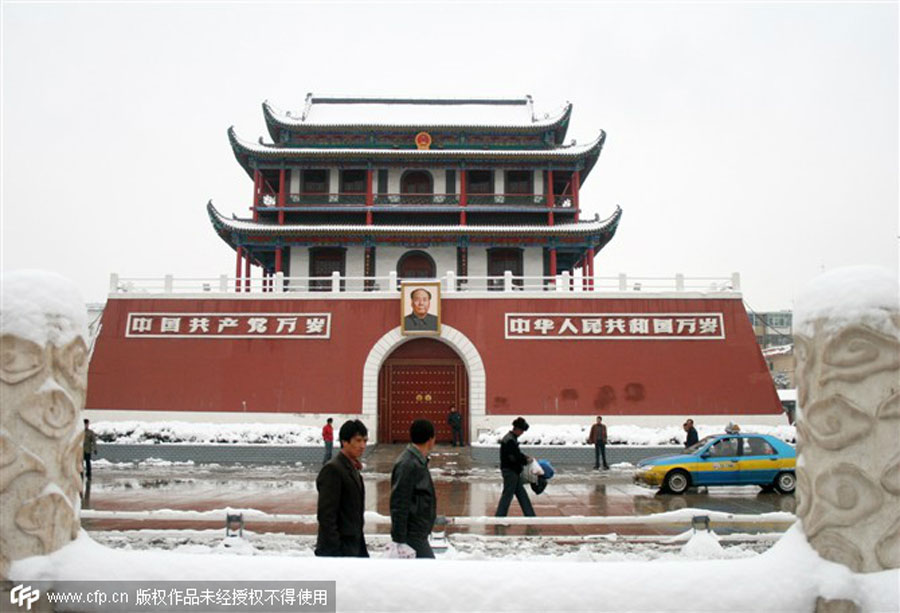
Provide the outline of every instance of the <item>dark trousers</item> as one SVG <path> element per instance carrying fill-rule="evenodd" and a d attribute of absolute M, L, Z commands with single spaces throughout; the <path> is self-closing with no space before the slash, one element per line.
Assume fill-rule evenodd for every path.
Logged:
<path fill-rule="evenodd" d="M 87 479 L 91 479 L 91 453 L 83 453 L 84 467 L 84 475 Z"/>
<path fill-rule="evenodd" d="M 333 441 L 324 441 L 324 455 L 323 464 L 327 463 L 332 457 L 333 451 Z"/>
<path fill-rule="evenodd" d="M 416 551 L 416 558 L 430 558 L 434 559 L 435 555 L 431 547 L 427 537 L 408 536 L 407 541 L 408 545 Z"/>
<path fill-rule="evenodd" d="M 599 442 L 595 444 L 595 463 L 594 468 L 600 468 L 600 459 L 602 455 L 602 466 L 607 469 L 609 468 L 606 457 L 605 450 L 605 443 Z"/>
<path fill-rule="evenodd" d="M 503 489 L 495 515 L 498 517 L 506 517 L 514 494 L 518 501 L 522 510 L 524 516 L 536 516 L 521 478 L 520 474 L 508 469 L 502 469 L 503 483 Z"/>
<path fill-rule="evenodd" d="M 462 429 L 460 428 L 452 428 L 452 445 L 455 446 L 460 445 L 458 446 L 463 446 L 463 442 Z"/>

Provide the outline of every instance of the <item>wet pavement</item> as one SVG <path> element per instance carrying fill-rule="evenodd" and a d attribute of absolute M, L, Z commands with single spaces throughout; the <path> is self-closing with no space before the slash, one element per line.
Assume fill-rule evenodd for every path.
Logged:
<path fill-rule="evenodd" d="M 252 508 L 271 514 L 315 515 L 317 498 L 315 479 L 320 466 L 310 464 L 254 466 L 140 463 L 121 465 L 97 463 L 82 507 L 97 510 L 140 511 L 162 509 L 205 511 L 226 508 Z M 556 475 L 541 496 L 528 491 L 538 517 L 589 516 L 640 516 L 687 508 L 743 514 L 758 514 L 776 511 L 795 512 L 795 498 L 748 486 L 690 490 L 682 496 L 663 494 L 632 484 L 633 466 L 615 466 L 609 471 L 597 471 L 585 466 L 558 465 Z M 430 464 L 438 500 L 439 516 L 493 516 L 502 490 L 499 467 L 473 461 L 468 447 L 458 448 L 442 445 L 435 448 Z M 685 525 L 594 525 L 576 523 L 547 526 L 450 526 L 447 533 L 458 534 L 568 536 L 578 537 L 608 533 L 636 535 L 674 535 L 684 531 Z M 368 448 L 364 461 L 367 510 L 389 516 L 390 473 L 393 462 L 403 449 L 403 445 L 379 445 Z M 83 519 L 83 525 L 90 531 L 150 529 L 214 529 L 223 527 L 223 522 L 160 520 Z M 315 533 L 315 523 L 287 523 L 247 525 L 252 531 L 304 535 Z M 785 524 L 715 525 L 718 534 L 783 531 Z M 367 526 L 367 532 L 387 533 L 389 526 Z M 521 510 L 514 499 L 509 516 L 521 516 Z"/>

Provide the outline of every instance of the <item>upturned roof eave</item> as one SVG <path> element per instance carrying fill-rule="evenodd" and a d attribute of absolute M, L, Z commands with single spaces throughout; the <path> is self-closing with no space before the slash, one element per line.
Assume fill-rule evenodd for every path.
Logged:
<path fill-rule="evenodd" d="M 272 108 L 271 104 L 267 100 L 262 103 L 263 114 L 269 134 L 273 141 L 279 141 L 279 130 L 284 129 L 295 132 L 312 132 L 342 130 L 374 131 L 381 130 L 452 130 L 474 132 L 490 130 L 494 132 L 529 133 L 537 133 L 550 131 L 554 132 L 556 144 L 562 144 L 567 130 L 573 106 L 571 102 L 566 102 L 560 112 L 554 116 L 528 123 L 514 124 L 476 124 L 431 122 L 399 123 L 395 122 L 377 123 L 354 122 L 348 123 L 317 123 L 294 119 L 286 120 Z"/>
<path fill-rule="evenodd" d="M 589 222 L 578 222 L 553 226 L 508 226 L 504 227 L 468 225 L 434 225 L 424 226 L 398 225 L 370 226 L 350 224 L 321 224 L 317 225 L 291 224 L 280 225 L 263 223 L 233 218 L 229 220 L 216 209 L 210 200 L 207 205 L 207 212 L 214 228 L 223 240 L 230 244 L 229 237 L 235 234 L 305 236 L 329 235 L 368 236 L 466 236 L 479 235 L 484 236 L 495 235 L 563 237 L 581 236 L 585 237 L 608 234 L 610 239 L 615 232 L 622 214 L 622 209 L 618 206 L 611 216 L 603 220 L 596 218 Z"/>
<path fill-rule="evenodd" d="M 310 159 L 344 159 L 364 161 L 391 159 L 401 160 L 405 158 L 421 161 L 433 161 L 462 159 L 478 161 L 507 161 L 514 160 L 551 163 L 562 162 L 583 161 L 582 181 L 596 162 L 606 138 L 606 133 L 602 129 L 598 138 L 586 146 L 541 150 L 480 150 L 443 149 L 425 150 L 403 149 L 372 149 L 354 148 L 320 149 L 283 147 L 273 144 L 252 144 L 239 138 L 232 125 L 228 130 L 228 135 L 235 157 L 252 178 L 252 171 L 248 162 L 251 157 L 273 160 Z"/>

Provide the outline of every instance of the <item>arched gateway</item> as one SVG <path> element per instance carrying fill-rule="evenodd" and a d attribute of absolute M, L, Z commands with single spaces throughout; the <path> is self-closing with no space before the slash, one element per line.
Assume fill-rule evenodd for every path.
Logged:
<path fill-rule="evenodd" d="M 412 338 L 401 335 L 399 327 L 388 333 L 375 344 L 368 357 L 364 369 L 363 396 L 363 414 L 377 416 L 377 423 L 373 425 L 379 442 L 404 442 L 408 440 L 408 430 L 411 421 L 422 416 L 435 423 L 438 441 L 450 441 L 450 430 L 445 421 L 451 402 L 462 412 L 466 441 L 471 440 L 473 420 L 485 414 L 485 374 L 481 357 L 468 338 L 450 326 L 442 325 L 440 337 Z"/>

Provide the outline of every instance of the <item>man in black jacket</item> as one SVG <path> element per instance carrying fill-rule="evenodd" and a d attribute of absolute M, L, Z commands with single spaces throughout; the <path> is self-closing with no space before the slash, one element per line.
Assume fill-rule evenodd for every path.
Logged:
<path fill-rule="evenodd" d="M 410 428 L 411 442 L 394 463 L 391 478 L 391 493 L 390 502 L 392 547 L 396 548 L 398 555 L 404 558 L 403 551 L 411 553 L 408 548 L 414 549 L 416 558 L 434 558 L 435 556 L 428 540 L 436 518 L 436 497 L 433 483 L 428 467 L 428 457 L 435 444 L 435 431 L 433 423 L 425 419 L 418 419 L 413 422 Z"/>
<path fill-rule="evenodd" d="M 686 448 L 690 447 L 698 442 L 698 435 L 697 431 L 694 426 L 694 423 L 692 419 L 688 419 L 683 425 L 683 427 L 686 433 L 686 437 L 685 446 Z"/>
<path fill-rule="evenodd" d="M 503 489 L 495 515 L 499 517 L 506 517 L 514 494 L 525 516 L 536 516 L 522 482 L 521 475 L 524 466 L 531 460 L 519 450 L 518 436 L 528 430 L 529 425 L 524 418 L 518 417 L 512 423 L 512 430 L 501 439 L 500 452 L 501 471 L 503 478 Z"/>
<path fill-rule="evenodd" d="M 315 556 L 354 557 L 369 557 L 363 534 L 365 499 L 364 485 L 360 472 L 362 465 L 360 461 L 367 444 L 367 427 L 359 420 L 348 420 L 339 428 L 340 452 L 321 468 L 316 481 L 317 490 L 319 494 L 317 507 L 318 535 Z"/>

